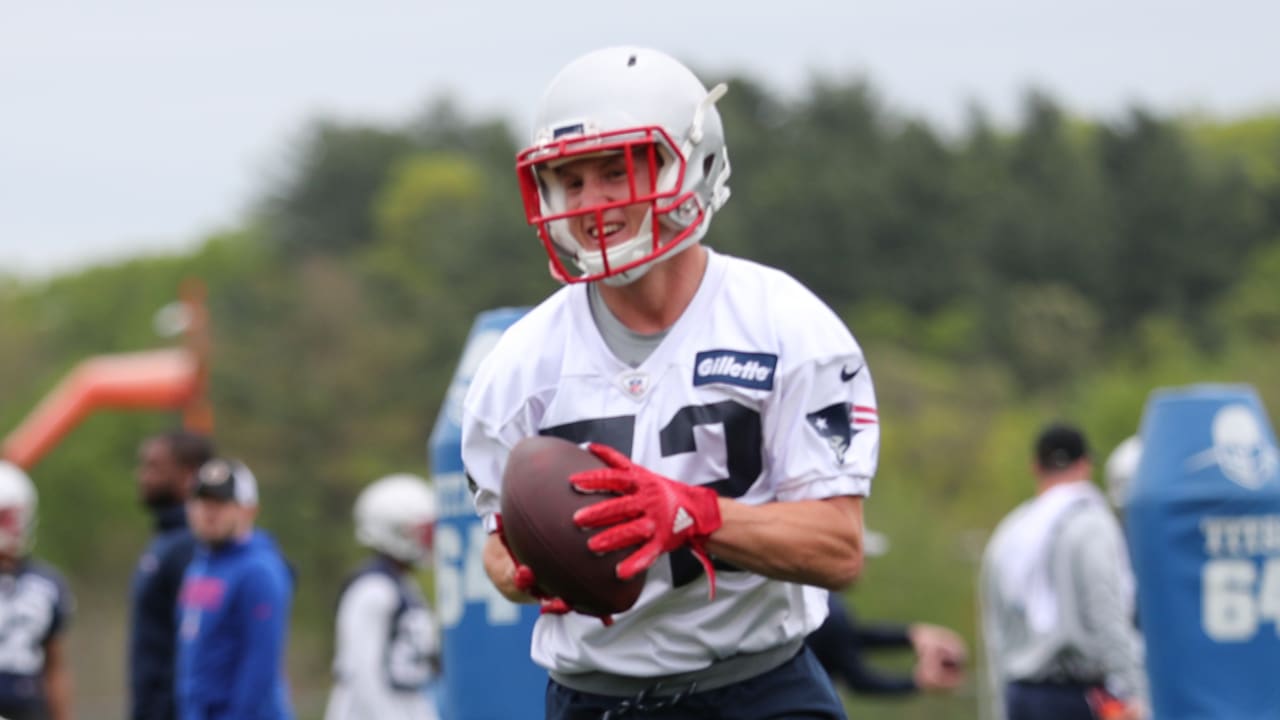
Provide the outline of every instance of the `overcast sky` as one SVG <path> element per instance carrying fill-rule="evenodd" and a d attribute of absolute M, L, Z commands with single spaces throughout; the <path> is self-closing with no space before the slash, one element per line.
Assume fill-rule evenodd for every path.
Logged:
<path fill-rule="evenodd" d="M 623 3 L 490 0 L 108 0 L 0 1 L 0 271 L 40 275 L 143 252 L 185 247 L 220 228 L 237 225 L 308 120 L 323 115 L 390 123 L 407 119 L 432 99 L 450 94 L 472 115 L 505 115 L 522 134 L 543 87 L 563 63 L 594 47 L 624 43 L 657 46 L 705 72 L 745 72 L 780 93 L 797 92 L 814 72 L 867 77 L 893 108 L 956 127 L 973 101 L 1002 121 L 1012 122 L 1027 87 L 1043 88 L 1075 113 L 1114 119 L 1135 102 L 1161 112 L 1200 111 L 1227 116 L 1280 108 L 1280 3 L 1273 0 L 877 0 L 788 0 L 661 0 Z"/>

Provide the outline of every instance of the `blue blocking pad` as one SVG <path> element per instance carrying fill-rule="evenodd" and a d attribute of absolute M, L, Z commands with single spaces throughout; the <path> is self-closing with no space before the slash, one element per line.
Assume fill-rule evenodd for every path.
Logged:
<path fill-rule="evenodd" d="M 1148 400 L 1141 426 L 1142 453 L 1126 508 L 1125 524 L 1138 586 L 1138 620 L 1144 637 L 1154 716 L 1163 720 L 1280 717 L 1280 533 L 1280 454 L 1272 427 L 1257 392 L 1248 385 L 1197 385 L 1156 391 Z"/>
<path fill-rule="evenodd" d="M 462 402 L 476 369 L 504 331 L 526 313 L 529 308 L 504 308 L 482 312 L 475 320 L 429 442 L 430 466 L 439 512 L 434 532 L 434 606 L 442 631 L 443 679 L 437 695 L 441 720 L 480 720 L 541 717 L 548 673 L 530 659 L 531 635 L 538 613 L 538 605 L 514 605 L 501 596 L 484 573 L 482 551 L 488 535 L 475 511 L 462 462 L 461 447 Z"/>

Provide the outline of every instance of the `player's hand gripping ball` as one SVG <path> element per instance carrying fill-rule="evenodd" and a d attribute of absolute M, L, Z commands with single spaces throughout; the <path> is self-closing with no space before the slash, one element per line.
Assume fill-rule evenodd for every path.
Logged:
<path fill-rule="evenodd" d="M 524 439 L 512 449 L 504 472 L 501 505 L 503 539 L 517 563 L 528 567 L 537 586 L 529 590 L 533 595 L 562 599 L 569 609 L 603 617 L 625 611 L 634 605 L 644 585 L 644 572 L 622 581 L 614 569 L 628 554 L 625 550 L 597 553 L 588 548 L 588 541 L 600 531 L 580 529 L 573 521 L 574 512 L 614 496 L 607 494 L 578 492 L 570 483 L 569 477 L 579 472 L 604 467 L 604 463 L 591 453 L 568 441 L 552 437 L 537 436 Z"/>
<path fill-rule="evenodd" d="M 606 528 L 589 540 L 589 547 L 598 552 L 606 553 L 637 546 L 617 567 L 618 577 L 630 578 L 646 571 L 663 554 L 688 547 L 703 566 L 708 578 L 710 600 L 715 596 L 715 571 L 706 545 L 710 537 L 722 524 L 716 490 L 708 487 L 689 485 L 661 475 L 631 461 L 627 456 L 608 446 L 592 443 L 588 449 L 608 467 L 576 473 L 570 480 L 582 492 L 611 493 L 619 495 L 575 512 L 574 521 L 584 529 Z"/>

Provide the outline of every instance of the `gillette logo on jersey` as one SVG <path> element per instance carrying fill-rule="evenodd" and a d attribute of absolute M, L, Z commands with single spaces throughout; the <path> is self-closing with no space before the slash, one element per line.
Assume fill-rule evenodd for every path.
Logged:
<path fill-rule="evenodd" d="M 777 354 L 751 353 L 728 350 L 711 350 L 698 353 L 695 359 L 693 377 L 693 385 L 698 386 L 716 383 L 734 385 L 752 389 L 765 390 L 772 390 L 774 377 L 778 359 Z"/>

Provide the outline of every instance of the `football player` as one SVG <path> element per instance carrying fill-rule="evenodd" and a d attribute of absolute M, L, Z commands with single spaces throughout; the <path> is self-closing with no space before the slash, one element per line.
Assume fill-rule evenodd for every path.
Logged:
<path fill-rule="evenodd" d="M 336 625 L 335 684 L 326 710 L 325 720 L 361 720 L 367 718 L 391 720 L 436 720 L 437 713 L 424 691 L 435 673 L 439 657 L 434 618 L 410 572 L 428 560 L 436 511 L 434 492 L 422 478 L 407 474 L 395 474 L 380 479 L 366 487 L 357 498 L 354 514 L 357 542 L 373 551 L 373 555 L 345 584 L 339 600 Z"/>
<path fill-rule="evenodd" d="M 0 460 L 0 716 L 9 720 L 68 720 L 71 716 L 71 673 L 63 637 L 73 609 L 73 599 L 64 580 L 55 569 L 30 557 L 36 523 L 37 493 L 29 477 L 16 465 Z"/>
<path fill-rule="evenodd" d="M 862 505 L 876 466 L 879 436 L 872 380 L 860 347 L 836 314 L 796 280 L 777 270 L 713 251 L 701 242 L 729 196 L 729 161 L 717 100 L 727 91 L 723 84 L 709 90 L 680 62 L 649 48 L 614 47 L 589 53 L 569 63 L 550 84 L 537 110 L 532 144 L 516 158 L 526 213 L 548 254 L 552 274 L 567 284 L 510 328 L 478 370 L 464 403 L 463 460 L 475 488 L 475 504 L 492 533 L 485 548 L 485 570 L 503 595 L 543 606 L 532 639 L 532 658 L 551 672 L 545 701 L 547 718 L 593 717 L 639 710 L 647 717 L 842 718 L 845 714 L 830 682 L 802 641 L 825 619 L 827 590 L 845 588 L 862 568 Z M 533 435 L 552 435 L 587 445 L 608 467 L 571 477 L 578 490 L 621 495 L 595 503 L 574 516 L 580 527 L 605 528 L 588 543 L 594 552 L 633 548 L 616 570 L 623 580 L 645 573 L 645 589 L 633 609 L 612 618 L 586 617 L 561 598 L 541 597 L 534 571 L 515 562 L 504 546 L 499 513 L 503 471 L 512 446 Z"/>
<path fill-rule="evenodd" d="M 1104 476 L 1108 497 L 1114 508 L 1122 512 L 1127 504 L 1128 497 L 1132 490 L 1133 480 L 1141 459 L 1142 449 L 1141 438 L 1135 434 L 1126 438 L 1114 448 L 1104 464 Z"/>

